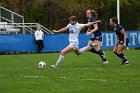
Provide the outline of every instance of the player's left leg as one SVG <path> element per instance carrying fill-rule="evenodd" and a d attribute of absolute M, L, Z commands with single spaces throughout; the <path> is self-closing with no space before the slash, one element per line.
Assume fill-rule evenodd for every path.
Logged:
<path fill-rule="evenodd" d="M 128 64 L 129 63 L 127 58 L 126 57 L 122 52 L 125 48 L 126 47 L 122 45 L 118 45 L 117 51 L 118 57 L 119 57 L 124 61 L 120 64 Z"/>
<path fill-rule="evenodd" d="M 41 45 L 40 49 L 41 51 L 44 47 L 44 43 L 42 39 L 41 41 Z"/>
<path fill-rule="evenodd" d="M 96 46 L 89 51 L 97 54 L 101 57 L 102 61 L 106 64 L 109 63 L 106 58 L 105 53 L 101 50 L 100 46 L 101 48 L 101 41 L 97 40 L 94 40 L 94 44 L 95 43 L 99 46 Z"/>

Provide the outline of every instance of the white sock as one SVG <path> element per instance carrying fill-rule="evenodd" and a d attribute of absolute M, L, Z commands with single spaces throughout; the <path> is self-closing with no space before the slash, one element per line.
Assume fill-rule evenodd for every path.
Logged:
<path fill-rule="evenodd" d="M 64 56 L 60 55 L 56 63 L 56 65 L 60 65 L 60 64 L 64 58 Z"/>
<path fill-rule="evenodd" d="M 81 54 L 82 53 L 86 51 L 91 49 L 91 47 L 89 46 L 85 46 L 87 47 L 84 47 L 79 50 Z"/>

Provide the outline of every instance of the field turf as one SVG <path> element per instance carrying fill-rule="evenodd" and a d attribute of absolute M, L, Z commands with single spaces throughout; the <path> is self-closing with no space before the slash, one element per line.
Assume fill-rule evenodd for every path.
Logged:
<path fill-rule="evenodd" d="M 0 93 L 140 93 L 140 50 L 130 50 L 126 51 L 125 49 L 124 53 L 130 61 L 132 65 L 123 66 L 125 65 L 120 65 L 121 60 L 110 51 L 105 51 L 107 59 L 108 59 L 110 63 L 105 65 L 102 62 L 99 56 L 95 54 L 88 52 L 80 56 L 76 56 L 74 53 L 70 53 L 66 55 L 60 68 L 58 69 L 54 69 L 50 67 L 50 65 L 55 63 L 59 55 L 59 53 L 55 53 L 35 54 L 30 54 L 8 55 L 0 55 Z M 43 69 L 38 69 L 37 65 L 40 60 L 44 60 L 47 64 L 47 68 Z"/>

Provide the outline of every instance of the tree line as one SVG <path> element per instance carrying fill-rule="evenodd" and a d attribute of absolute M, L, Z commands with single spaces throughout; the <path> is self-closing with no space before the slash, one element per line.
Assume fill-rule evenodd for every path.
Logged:
<path fill-rule="evenodd" d="M 111 27 L 109 25 L 109 19 L 112 17 L 117 15 L 117 0 L 0 0 L 0 5 L 16 12 L 24 16 L 26 22 L 37 22 L 41 24 L 50 29 L 58 29 L 67 25 L 68 23 L 68 22 L 67 18 L 72 15 L 78 16 L 79 22 L 86 23 L 87 21 L 87 19 L 85 15 L 85 11 L 88 9 L 93 9 L 97 12 L 98 16 L 98 18 L 100 18 L 104 19 L 104 20 L 100 27 L 102 31 L 110 31 L 111 29 Z M 140 0 L 120 0 L 120 14 L 121 24 L 124 25 L 127 30 L 140 30 Z"/>

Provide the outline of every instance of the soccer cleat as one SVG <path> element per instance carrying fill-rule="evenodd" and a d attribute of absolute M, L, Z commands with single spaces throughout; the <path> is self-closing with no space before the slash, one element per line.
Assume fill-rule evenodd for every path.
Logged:
<path fill-rule="evenodd" d="M 127 61 L 123 64 L 125 65 L 129 65 L 130 64 L 129 61 Z"/>
<path fill-rule="evenodd" d="M 56 69 L 57 67 L 58 69 L 58 65 L 51 65 L 51 67 Z"/>
<path fill-rule="evenodd" d="M 123 61 L 119 64 L 124 65 L 129 65 L 129 61 Z"/>
<path fill-rule="evenodd" d="M 102 64 L 108 64 L 110 62 L 106 61 Z"/>

